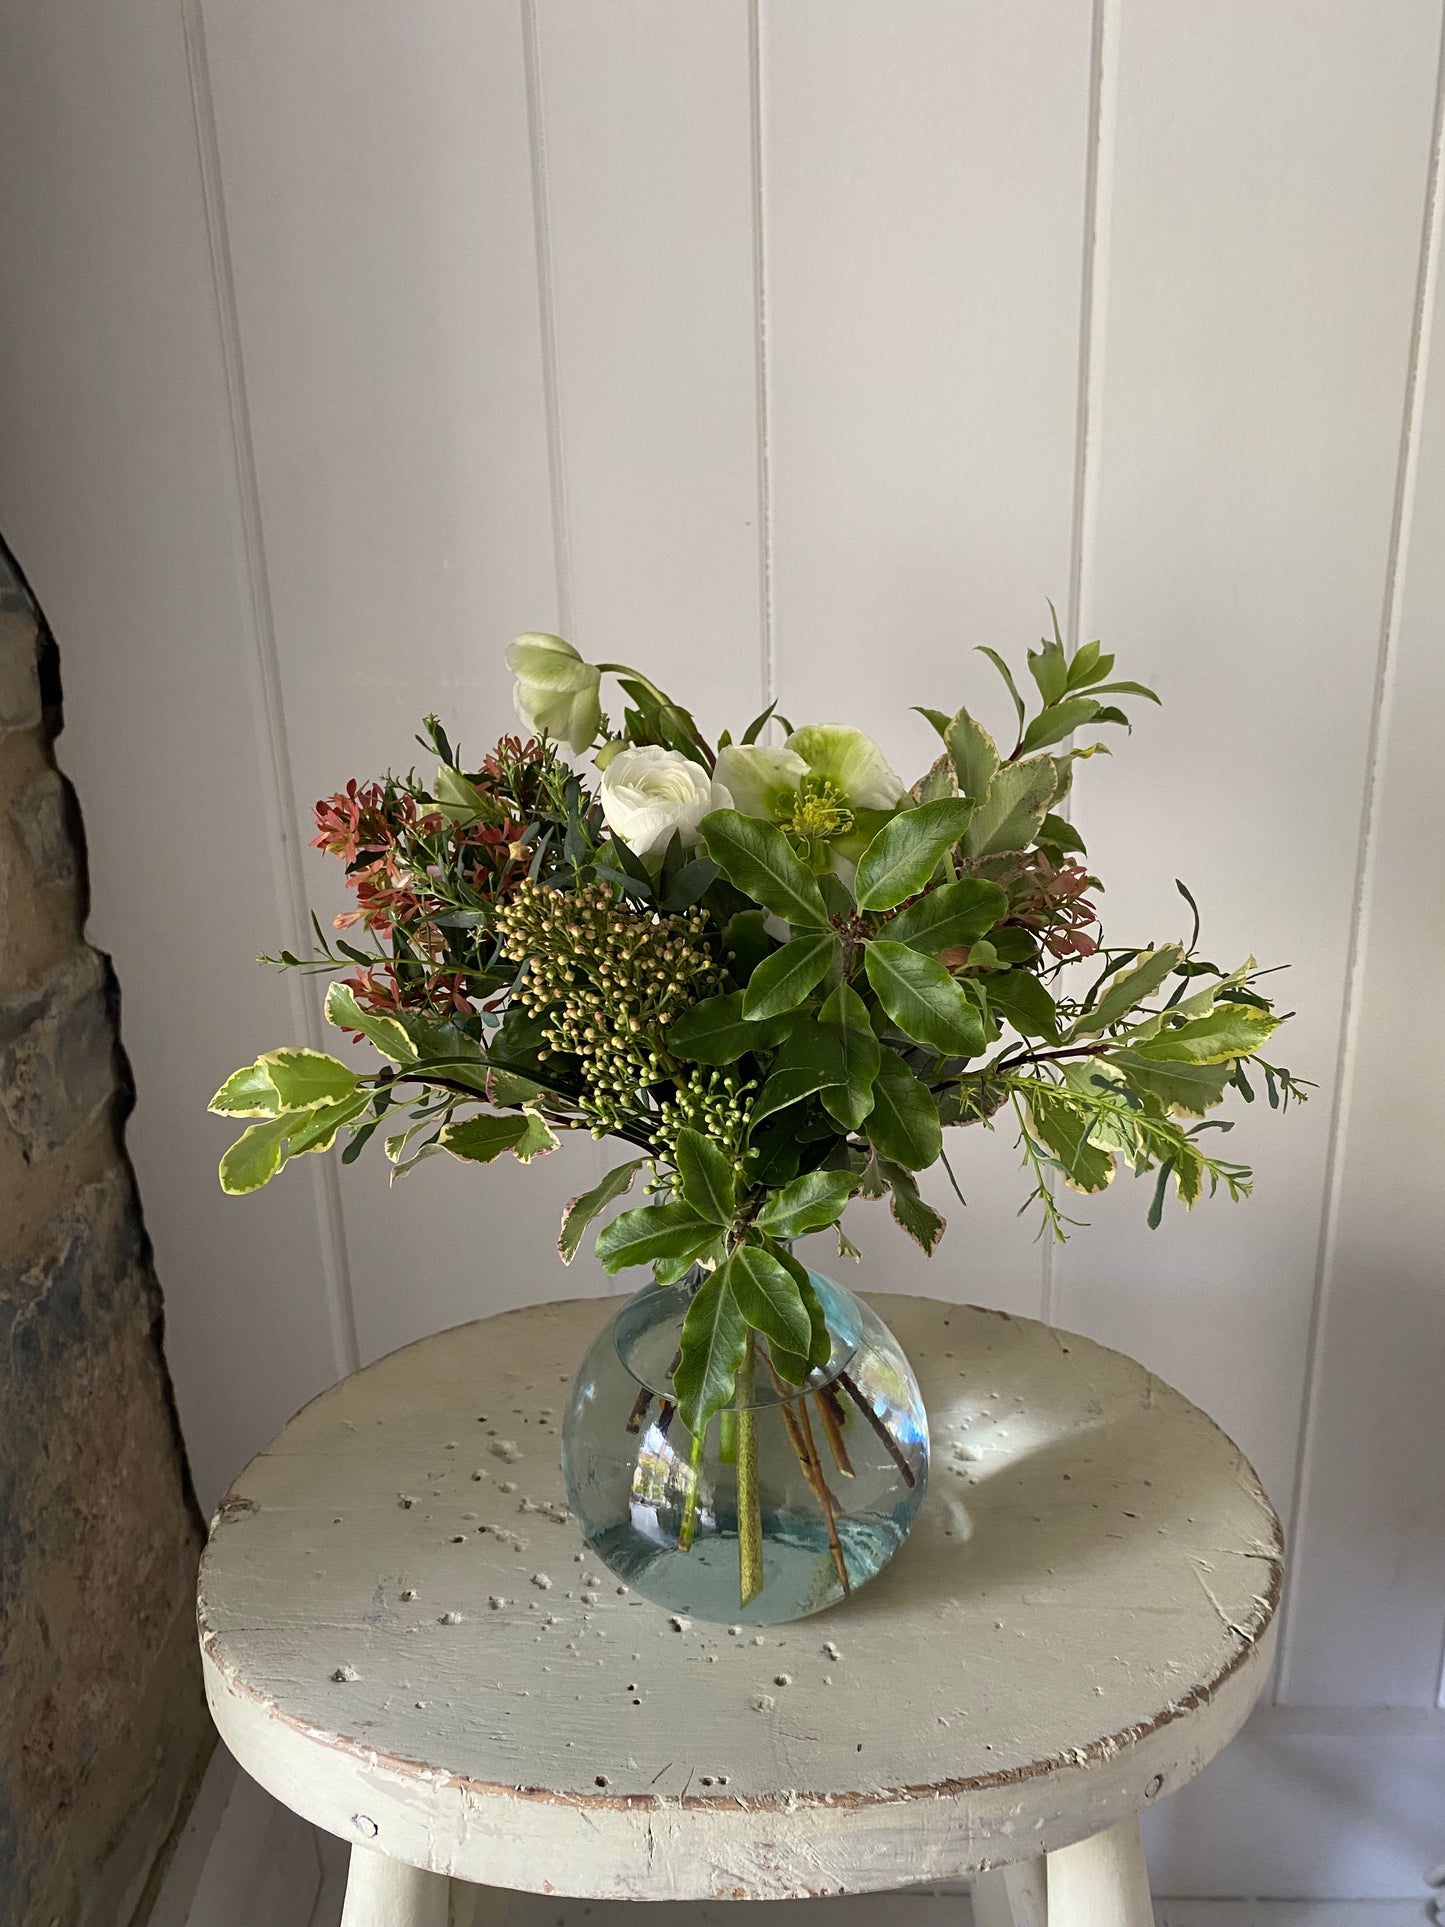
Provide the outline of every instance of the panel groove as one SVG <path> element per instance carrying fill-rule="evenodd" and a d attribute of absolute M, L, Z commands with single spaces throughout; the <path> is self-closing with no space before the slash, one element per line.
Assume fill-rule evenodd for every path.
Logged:
<path fill-rule="evenodd" d="M 297 827 L 299 814 L 289 746 L 248 404 L 201 0 L 183 0 L 182 20 L 218 328 L 225 372 L 233 474 L 243 538 L 247 597 L 246 618 L 252 640 L 257 734 L 271 782 L 263 799 L 282 923 L 290 946 L 301 952 L 309 945 L 310 921 Z M 359 1368 L 360 1357 L 338 1170 L 335 1160 L 317 1159 L 312 1175 L 321 1244 L 329 1321 L 337 1372 L 344 1375 Z M 304 1041 L 316 1050 L 323 1047 L 324 1031 L 318 1008 L 301 973 L 292 974 L 289 987 L 293 1018 Z"/>
<path fill-rule="evenodd" d="M 1119 0 L 1093 0 L 1090 56 L 1091 66 L 1084 196 L 1084 225 L 1080 305 L 1078 397 L 1068 591 L 1065 622 L 1066 640 L 1071 650 L 1079 646 L 1084 609 L 1086 557 L 1092 545 L 1095 525 L 1096 431 L 1102 402 L 1103 342 L 1108 274 L 1108 242 L 1114 129 L 1117 106 L 1117 76 L 1107 66 L 1117 45 L 1114 15 Z"/>
<path fill-rule="evenodd" d="M 1390 715 L 1402 588 L 1408 561 L 1431 325 L 1437 294 L 1441 240 L 1441 171 L 1445 126 L 1445 16 L 1443 12 L 1431 140 L 1379 634 L 1361 813 L 1352 915 L 1340 1026 L 1315 1279 L 1307 1338 L 1306 1371 L 1294 1481 L 1289 1510 L 1288 1543 L 1294 1547 L 1303 1537 L 1312 1494 L 1312 1467 L 1318 1433 L 1321 1369 L 1332 1294 L 1342 1172 L 1348 1146 L 1348 1122 L 1358 1050 L 1366 944 L 1372 898 L 1384 745 Z M 1274 1703 L 1288 1702 L 1294 1658 L 1293 1615 L 1294 1585 L 1289 1583 L 1283 1599 Z M 1443 1626 L 1438 1695 L 1445 1704 L 1445 1630 Z"/>
<path fill-rule="evenodd" d="M 776 699 L 778 687 L 774 622 L 770 391 L 767 330 L 767 254 L 761 0 L 749 0 L 749 69 L 757 408 L 759 597 L 760 603 L 760 693 L 763 708 Z"/>
<path fill-rule="evenodd" d="M 1092 0 L 1089 97 L 1084 179 L 1076 418 L 1068 580 L 1064 627 L 1067 646 L 1075 651 L 1081 638 L 1085 595 L 1085 561 L 1094 539 L 1097 464 L 1095 447 L 1102 403 L 1103 339 L 1107 291 L 1109 207 L 1117 88 L 1108 78 L 1110 53 L 1117 46 L 1113 15 L 1118 0 Z M 1040 1318 L 1051 1324 L 1058 1312 L 1060 1251 L 1052 1240 L 1044 1239 L 1040 1249 Z M 1072 815 L 1071 795 L 1059 807 L 1066 818 Z"/>
<path fill-rule="evenodd" d="M 520 0 L 530 161 L 531 193 L 535 234 L 544 408 L 551 501 L 558 628 L 570 640 L 576 625 L 572 548 L 561 399 L 552 228 L 548 181 L 540 45 L 536 0 Z"/>

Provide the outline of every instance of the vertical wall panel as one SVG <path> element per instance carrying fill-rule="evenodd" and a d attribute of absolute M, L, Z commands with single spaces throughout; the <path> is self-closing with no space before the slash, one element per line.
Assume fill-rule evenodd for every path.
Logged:
<path fill-rule="evenodd" d="M 796 719 L 847 721 L 875 730 L 906 781 L 938 752 L 932 730 L 906 706 L 976 704 L 993 715 L 996 679 L 974 644 L 1022 651 L 1048 622 L 1047 597 L 1066 603 L 1070 571 L 1090 90 L 1089 9 L 1053 0 L 995 9 L 924 0 L 884 9 L 864 0 L 763 0 L 761 48 L 775 647 L 782 708 Z M 1013 1213 L 1026 1194 L 1006 1124 L 998 1131 L 949 1134 L 967 1212 L 935 1172 L 927 1189 L 952 1221 L 940 1253 L 926 1263 L 876 1209 L 856 1212 L 867 1281 L 1039 1310 L 1041 1253 Z"/>
<path fill-rule="evenodd" d="M 578 645 L 593 659 L 628 661 L 683 696 L 712 734 L 728 724 L 737 735 L 761 706 L 759 486 L 748 23 L 746 6 L 718 0 L 680 7 L 670 0 L 540 0 L 537 15 L 544 181 L 550 232 L 562 463 Z"/>
<path fill-rule="evenodd" d="M 1059 1319 L 1136 1352 L 1211 1409 L 1252 1455 L 1278 1503 L 1287 1504 L 1294 1463 L 1417 269 L 1439 22 L 1436 0 L 1415 0 L 1384 13 L 1351 5 L 1230 3 L 1202 8 L 1125 7 L 1109 46 L 1118 107 L 1106 252 L 1100 256 L 1105 318 L 1094 540 L 1085 568 L 1084 627 L 1119 649 L 1121 671 L 1159 687 L 1164 714 L 1135 703 L 1136 732 L 1115 758 L 1085 764 L 1075 797 L 1115 937 L 1168 939 L 1189 928 L 1171 879 L 1182 874 L 1197 892 L 1215 960 L 1292 964 L 1273 987 L 1300 1014 L 1281 1039 L 1279 1057 L 1322 1086 L 1307 1110 L 1280 1124 L 1260 1102 L 1216 1148 L 1259 1166 L 1257 1196 L 1245 1207 L 1217 1201 L 1151 1235 L 1142 1224 L 1147 1194 L 1127 1179 L 1078 1214 L 1096 1221 L 1066 1252 Z"/>
<path fill-rule="evenodd" d="M 205 17 L 264 548 L 298 794 L 298 834 L 309 835 L 309 802 L 348 779 L 412 764 L 419 717 L 436 707 L 460 742 L 478 753 L 514 722 L 502 649 L 514 633 L 558 622 L 522 18 L 506 0 L 412 8 L 380 0 L 326 0 L 298 11 L 281 0 L 214 0 Z M 481 1173 L 435 1158 L 390 1190 L 379 1146 L 342 1173 L 357 1329 L 367 1357 L 463 1317 L 566 1289 L 546 1235 L 567 1197 L 593 1181 L 599 1153 L 583 1138 L 529 1170 L 506 1160 Z M 306 859 L 312 900 L 336 907 L 338 866 L 314 853 Z M 575 1276 L 597 1284 L 585 1260 Z"/>
<path fill-rule="evenodd" d="M 1417 404 L 1418 471 L 1409 470 L 1401 575 L 1363 898 L 1364 923 L 1352 996 L 1332 1244 L 1326 1255 L 1315 1408 L 1311 1417 L 1282 1679 L 1285 1696 L 1300 1703 L 1430 1705 L 1437 1694 L 1445 1613 L 1445 1475 L 1439 1443 L 1440 1361 L 1445 1355 L 1445 1195 L 1439 1168 L 1445 1137 L 1445 1044 L 1432 1010 L 1445 929 L 1433 828 L 1439 807 L 1438 756 L 1445 697 L 1445 314 L 1437 286 L 1440 210 L 1437 204 L 1431 289 L 1435 306 Z"/>
<path fill-rule="evenodd" d="M 285 984 L 250 965 L 259 940 L 286 929 L 284 858 L 273 836 L 272 773 L 240 516 L 182 21 L 170 0 L 129 0 L 100 14 L 84 5 L 7 10 L 0 74 L 0 347 L 0 525 L 41 600 L 59 643 L 67 719 L 57 756 L 77 789 L 88 843 L 92 941 L 112 955 L 122 989 L 121 1030 L 138 1093 L 127 1134 L 166 1299 L 166 1346 L 197 1489 L 205 1505 L 288 1415 L 345 1367 L 333 1340 L 312 1178 L 240 1204 L 222 1199 L 214 1169 L 227 1132 L 201 1114 L 216 1084 L 265 1037 L 292 1035 L 298 1021 Z"/>

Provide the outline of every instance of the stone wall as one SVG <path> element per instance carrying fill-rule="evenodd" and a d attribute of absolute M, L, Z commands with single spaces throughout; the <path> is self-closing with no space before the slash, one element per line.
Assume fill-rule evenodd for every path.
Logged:
<path fill-rule="evenodd" d="M 117 1043 L 117 999 L 107 961 L 81 941 L 85 904 L 83 844 L 73 797 L 52 759 L 61 710 L 56 651 L 0 546 L 0 1927 L 125 1927 L 142 1907 L 150 1875 L 212 1745 L 195 1656 L 192 1591 L 199 1537 L 160 1349 L 161 1302 L 119 1129 L 127 1105 L 125 1064 Z"/>

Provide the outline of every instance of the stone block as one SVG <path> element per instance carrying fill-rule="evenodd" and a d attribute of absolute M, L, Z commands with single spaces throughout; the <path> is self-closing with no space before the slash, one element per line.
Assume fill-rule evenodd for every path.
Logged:
<path fill-rule="evenodd" d="M 26 1161 L 32 1163 L 54 1151 L 91 1120 L 110 1099 L 117 1086 L 117 1056 L 103 962 L 97 953 L 81 945 L 35 989 L 0 998 L 0 1106 L 18 1138 Z"/>
<path fill-rule="evenodd" d="M 58 772 L 48 769 L 11 799 L 10 816 L 37 886 L 73 884 L 78 872 L 76 846 L 69 820 L 67 786 Z"/>
<path fill-rule="evenodd" d="M 58 1870 L 78 1882 L 117 1845 L 156 1777 L 144 1729 L 156 1722 L 145 1702 L 156 1693 L 187 1710 L 180 1744 L 190 1758 L 202 1740 L 193 1670 L 174 1634 L 187 1618 L 199 1534 L 184 1501 L 181 1467 L 156 1340 L 160 1297 L 148 1263 L 128 1171 L 118 1164 L 106 1177 L 81 1187 L 46 1225 L 28 1255 L 0 1268 L 0 1621 L 0 1922 L 48 1921 L 40 1899 L 63 1919 L 79 1919 L 80 1908 L 49 1895 Z"/>
<path fill-rule="evenodd" d="M 0 730 L 37 728 L 42 718 L 42 705 L 38 671 L 38 634 L 35 622 L 26 609 L 0 607 Z"/>

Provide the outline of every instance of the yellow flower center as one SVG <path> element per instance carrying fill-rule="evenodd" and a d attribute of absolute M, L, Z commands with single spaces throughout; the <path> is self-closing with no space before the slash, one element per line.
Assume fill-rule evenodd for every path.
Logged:
<path fill-rule="evenodd" d="M 848 833 L 854 825 L 854 816 L 842 791 L 826 777 L 812 774 L 803 777 L 791 801 L 790 813 L 780 817 L 780 826 L 786 836 L 797 843 L 806 845 L 829 840 Z"/>

